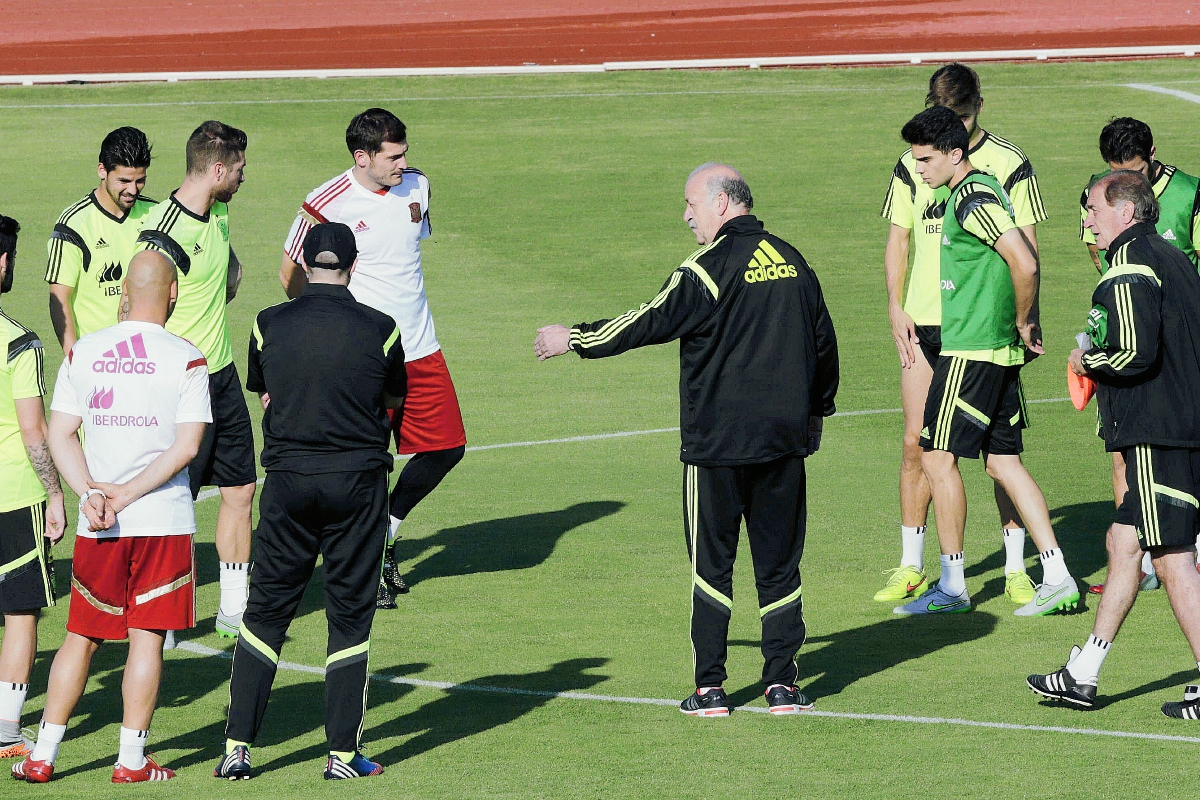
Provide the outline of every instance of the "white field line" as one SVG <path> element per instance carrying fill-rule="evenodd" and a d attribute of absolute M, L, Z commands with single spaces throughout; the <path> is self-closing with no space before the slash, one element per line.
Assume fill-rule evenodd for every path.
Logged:
<path fill-rule="evenodd" d="M 1200 744 L 1200 737 L 1184 736 L 1059 726 L 1044 726 L 938 717 L 817 711 L 802 712 L 803 716 L 883 722 L 949 725 L 1004 730 L 1095 736 Z M 372 681 L 448 691 L 459 691 L 571 700 L 674 707 L 680 701 L 664 698 L 627 697 L 569 691 L 565 692 L 524 689 L 426 680 L 372 673 L 368 675 Z M 231 659 L 231 653 L 186 640 L 177 644 L 176 649 L 204 656 Z M 325 676 L 325 668 L 280 661 L 278 669 Z M 740 706 L 736 710 L 757 713 L 770 713 L 765 706 Z"/>
<path fill-rule="evenodd" d="M 466 452 L 572 443 L 677 432 L 681 429 L 677 426 L 673 427 L 596 434 L 541 440 L 535 440 L 472 446 L 466 447 Z M 901 408 L 888 408 L 841 412 L 834 413 L 833 417 L 851 417 L 901 413 Z M 219 495 L 219 489 L 211 488 L 199 493 L 195 502 L 203 501 Z M 1045 399 L 1026 400 L 1027 404 L 1035 404 L 1065 402 L 1070 398 L 1051 398 Z M 411 456 L 405 455 L 395 455 L 395 461 L 407 460 Z M 259 477 L 258 484 L 262 484 L 264 479 Z"/>
<path fill-rule="evenodd" d="M 1194 103 L 1200 103 L 1200 95 L 1183 91 L 1155 85 L 1130 83 L 1123 85 L 1127 88 L 1172 96 Z"/>
<path fill-rule="evenodd" d="M 1173 46 L 1057 48 L 873 54 L 858 54 L 677 60 L 632 61 L 569 65 L 547 65 L 533 64 L 502 66 L 346 69 L 190 71 L 176 72 L 78 73 L 16 75 L 0 76 L 0 84 L 34 85 L 75 81 L 90 83 L 135 82 L 169 82 L 208 80 L 309 78 L 351 78 L 592 73 L 640 70 L 783 67 L 792 66 L 838 66 L 880 64 L 919 64 L 927 62 L 1011 60 L 1037 60 L 1087 58 L 1129 58 L 1163 56 L 1193 57 L 1200 45 Z"/>

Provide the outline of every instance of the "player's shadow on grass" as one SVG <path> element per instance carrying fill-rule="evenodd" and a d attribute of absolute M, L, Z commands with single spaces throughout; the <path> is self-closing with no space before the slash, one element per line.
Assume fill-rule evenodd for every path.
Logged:
<path fill-rule="evenodd" d="M 557 692 L 586 690 L 606 680 L 609 676 L 586 673 L 607 664 L 608 658 L 580 658 L 559 662 L 545 671 L 522 674 L 499 674 L 483 676 L 453 689 L 407 714 L 376 724 L 365 730 L 363 737 L 369 756 L 388 768 L 443 745 L 473 736 L 509 723 L 547 704 Z M 378 706 L 394 703 L 412 691 L 413 687 L 373 679 L 370 685 L 371 708 L 367 711 L 367 723 L 382 716 Z M 265 764 L 261 771 L 266 773 L 300 763 L 318 762 L 326 758 L 326 746 L 322 744 L 297 750 Z M 379 742 L 396 737 L 412 737 L 388 749 L 378 750 Z M 392 668 L 386 674 L 397 675 L 402 668 Z M 267 734 L 268 722 L 264 721 L 263 734 Z"/>
<path fill-rule="evenodd" d="M 798 684 L 809 697 L 817 699 L 838 694 L 858 681 L 912 660 L 923 658 L 943 648 L 965 643 L 987 636 L 996 627 L 997 619 L 990 614 L 976 611 L 969 614 L 934 615 L 917 618 L 894 618 L 868 625 L 822 636 L 810 636 L 798 656 L 799 677 Z M 737 705 L 743 705 L 762 695 L 764 687 L 757 683 L 731 694 L 731 700 Z M 753 640 L 730 640 L 730 646 L 760 647 L 760 642 Z"/>
<path fill-rule="evenodd" d="M 597 501 L 576 504 L 560 510 L 536 513 L 483 521 L 445 529 L 427 538 L 398 540 L 397 560 L 405 562 L 419 558 L 433 548 L 442 548 L 418 563 L 408 572 L 401 568 L 409 585 L 415 585 L 427 579 L 531 568 L 542 564 L 553 552 L 562 536 L 574 529 L 614 514 L 621 510 L 625 504 L 617 501 Z"/>

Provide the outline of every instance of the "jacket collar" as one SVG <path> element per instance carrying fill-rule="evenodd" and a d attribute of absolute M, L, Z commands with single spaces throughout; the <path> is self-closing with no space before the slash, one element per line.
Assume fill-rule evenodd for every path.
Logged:
<path fill-rule="evenodd" d="M 320 296 L 337 298 L 342 299 L 353 299 L 353 296 L 347 287 L 337 284 L 317 283 L 309 282 L 304 289 L 302 295 L 305 296 Z"/>
<path fill-rule="evenodd" d="M 1155 226 L 1147 222 L 1138 222 L 1115 238 L 1109 245 L 1105 254 L 1106 259 L 1111 267 L 1113 257 L 1120 247 L 1133 239 L 1150 235 L 1155 235 L 1157 232 Z"/>
<path fill-rule="evenodd" d="M 765 228 L 761 221 L 751 214 L 745 214 L 731 219 L 725 222 L 718 231 L 713 241 L 725 235 L 752 234 L 763 232 Z"/>

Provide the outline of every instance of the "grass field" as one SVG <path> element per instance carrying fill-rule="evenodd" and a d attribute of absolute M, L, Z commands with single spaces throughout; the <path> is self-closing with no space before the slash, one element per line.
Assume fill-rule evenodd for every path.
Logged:
<path fill-rule="evenodd" d="M 432 179 L 434 237 L 424 245 L 428 294 L 474 446 L 677 426 L 677 354 L 672 345 L 591 364 L 569 357 L 538 365 L 530 347 L 537 325 L 608 317 L 650 298 L 694 244 L 681 219 L 683 179 L 700 161 L 725 160 L 743 169 L 767 227 L 800 248 L 821 277 L 842 346 L 841 412 L 896 408 L 898 368 L 886 318 L 881 258 L 886 228 L 877 211 L 901 145 L 898 127 L 922 106 L 929 65 L 909 68 L 364 81 L 343 80 L 4 89 L 0 94 L 0 141 L 5 142 L 0 208 L 23 223 L 16 289 L 3 308 L 43 334 L 50 377 L 57 366 L 41 277 L 45 239 L 59 211 L 94 186 L 94 157 L 104 132 L 126 123 L 145 129 L 157 148 L 147 193 L 161 199 L 179 183 L 184 137 L 202 120 L 215 117 L 249 131 L 247 182 L 231 205 L 232 240 L 248 271 L 230 321 L 241 368 L 253 314 L 283 297 L 276 276 L 284 234 L 306 192 L 345 167 L 344 124 L 366 105 L 385 104 L 410 124 L 411 161 Z M 678 701 L 692 690 L 687 636 L 689 573 L 681 532 L 677 434 L 660 434 L 473 452 L 408 520 L 402 546 L 413 591 L 377 619 L 370 664 L 380 675 L 533 691 L 565 691 Z M 367 752 L 388 767 L 383 779 L 328 790 L 372 797 L 659 797 L 884 796 L 1107 797 L 1128 794 L 1127 783 L 1097 780 L 1099 766 L 1135 777 L 1141 793 L 1176 798 L 1194 793 L 1193 742 L 838 717 L 690 719 L 665 706 L 414 686 L 373 682 L 366 729 Z M 1020 621 L 1003 595 L 1002 557 L 990 486 L 977 464 L 964 465 L 970 499 L 966 575 L 978 608 L 968 616 L 903 620 L 869 599 L 899 555 L 896 487 L 901 415 L 884 413 L 832 419 L 821 452 L 809 461 L 809 529 L 803 571 L 810 638 L 800 655 L 801 685 L 823 712 L 912 716 L 1199 737 L 1200 727 L 1166 720 L 1157 709 L 1198 675 L 1162 592 L 1144 594 L 1107 662 L 1100 688 L 1107 703 L 1086 715 L 1039 704 L 1023 685 L 1026 674 L 1056 668 L 1090 628 L 1094 612 Z M 1197 173 L 1196 105 L 1120 86 L 1133 81 L 1187 89 L 1200 84 L 1200 68 L 1186 61 L 984 66 L 984 126 L 1022 145 L 1036 166 L 1051 219 L 1039 228 L 1043 263 L 1043 318 L 1049 355 L 1026 369 L 1027 394 L 1046 401 L 1064 397 L 1064 359 L 1087 311 L 1094 273 L 1077 238 L 1080 185 L 1099 167 L 1098 130 L 1111 115 L 1134 115 L 1153 125 L 1161 159 Z M 259 777 L 250 785 L 217 783 L 208 772 L 222 747 L 229 661 L 177 650 L 169 655 L 150 745 L 181 778 L 129 794 L 285 797 L 320 788 L 324 737 L 319 675 L 283 670 L 254 757 Z M 1077 576 L 1099 578 L 1112 507 L 1108 464 L 1089 413 L 1050 401 L 1034 407 L 1026 461 L 1045 491 L 1069 565 Z M 79 796 L 105 790 L 116 749 L 123 644 L 102 651 L 48 788 L 8 784 L 4 796 Z M 739 702 L 762 706 L 756 606 L 747 552 L 736 580 L 728 689 Z M 216 604 L 215 499 L 198 504 L 201 624 L 182 638 L 228 652 L 212 632 Z M 313 585 L 282 657 L 318 667 L 326 654 L 319 586 Z M 45 617 L 25 724 L 39 720 L 49 662 L 62 638 L 67 606 L 61 604 Z M 58 586 L 68 583 L 70 539 L 58 547 Z"/>

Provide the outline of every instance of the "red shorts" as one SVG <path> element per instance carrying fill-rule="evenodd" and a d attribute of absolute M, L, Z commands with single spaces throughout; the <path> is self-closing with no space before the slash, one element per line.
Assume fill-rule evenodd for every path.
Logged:
<path fill-rule="evenodd" d="M 192 535 L 177 535 L 98 539 L 78 537 L 75 542 L 71 596 L 67 627 L 68 631 L 90 638 L 118 640 L 127 638 L 129 628 L 149 630 L 178 630 L 194 627 L 196 619 L 195 590 L 195 566 Z"/>
<path fill-rule="evenodd" d="M 440 350 L 433 354 L 405 364 L 408 384 L 401 422 L 397 427 L 396 416 L 389 411 L 398 452 L 408 454 L 452 449 L 466 445 L 465 430 L 457 397 L 443 354 Z"/>

